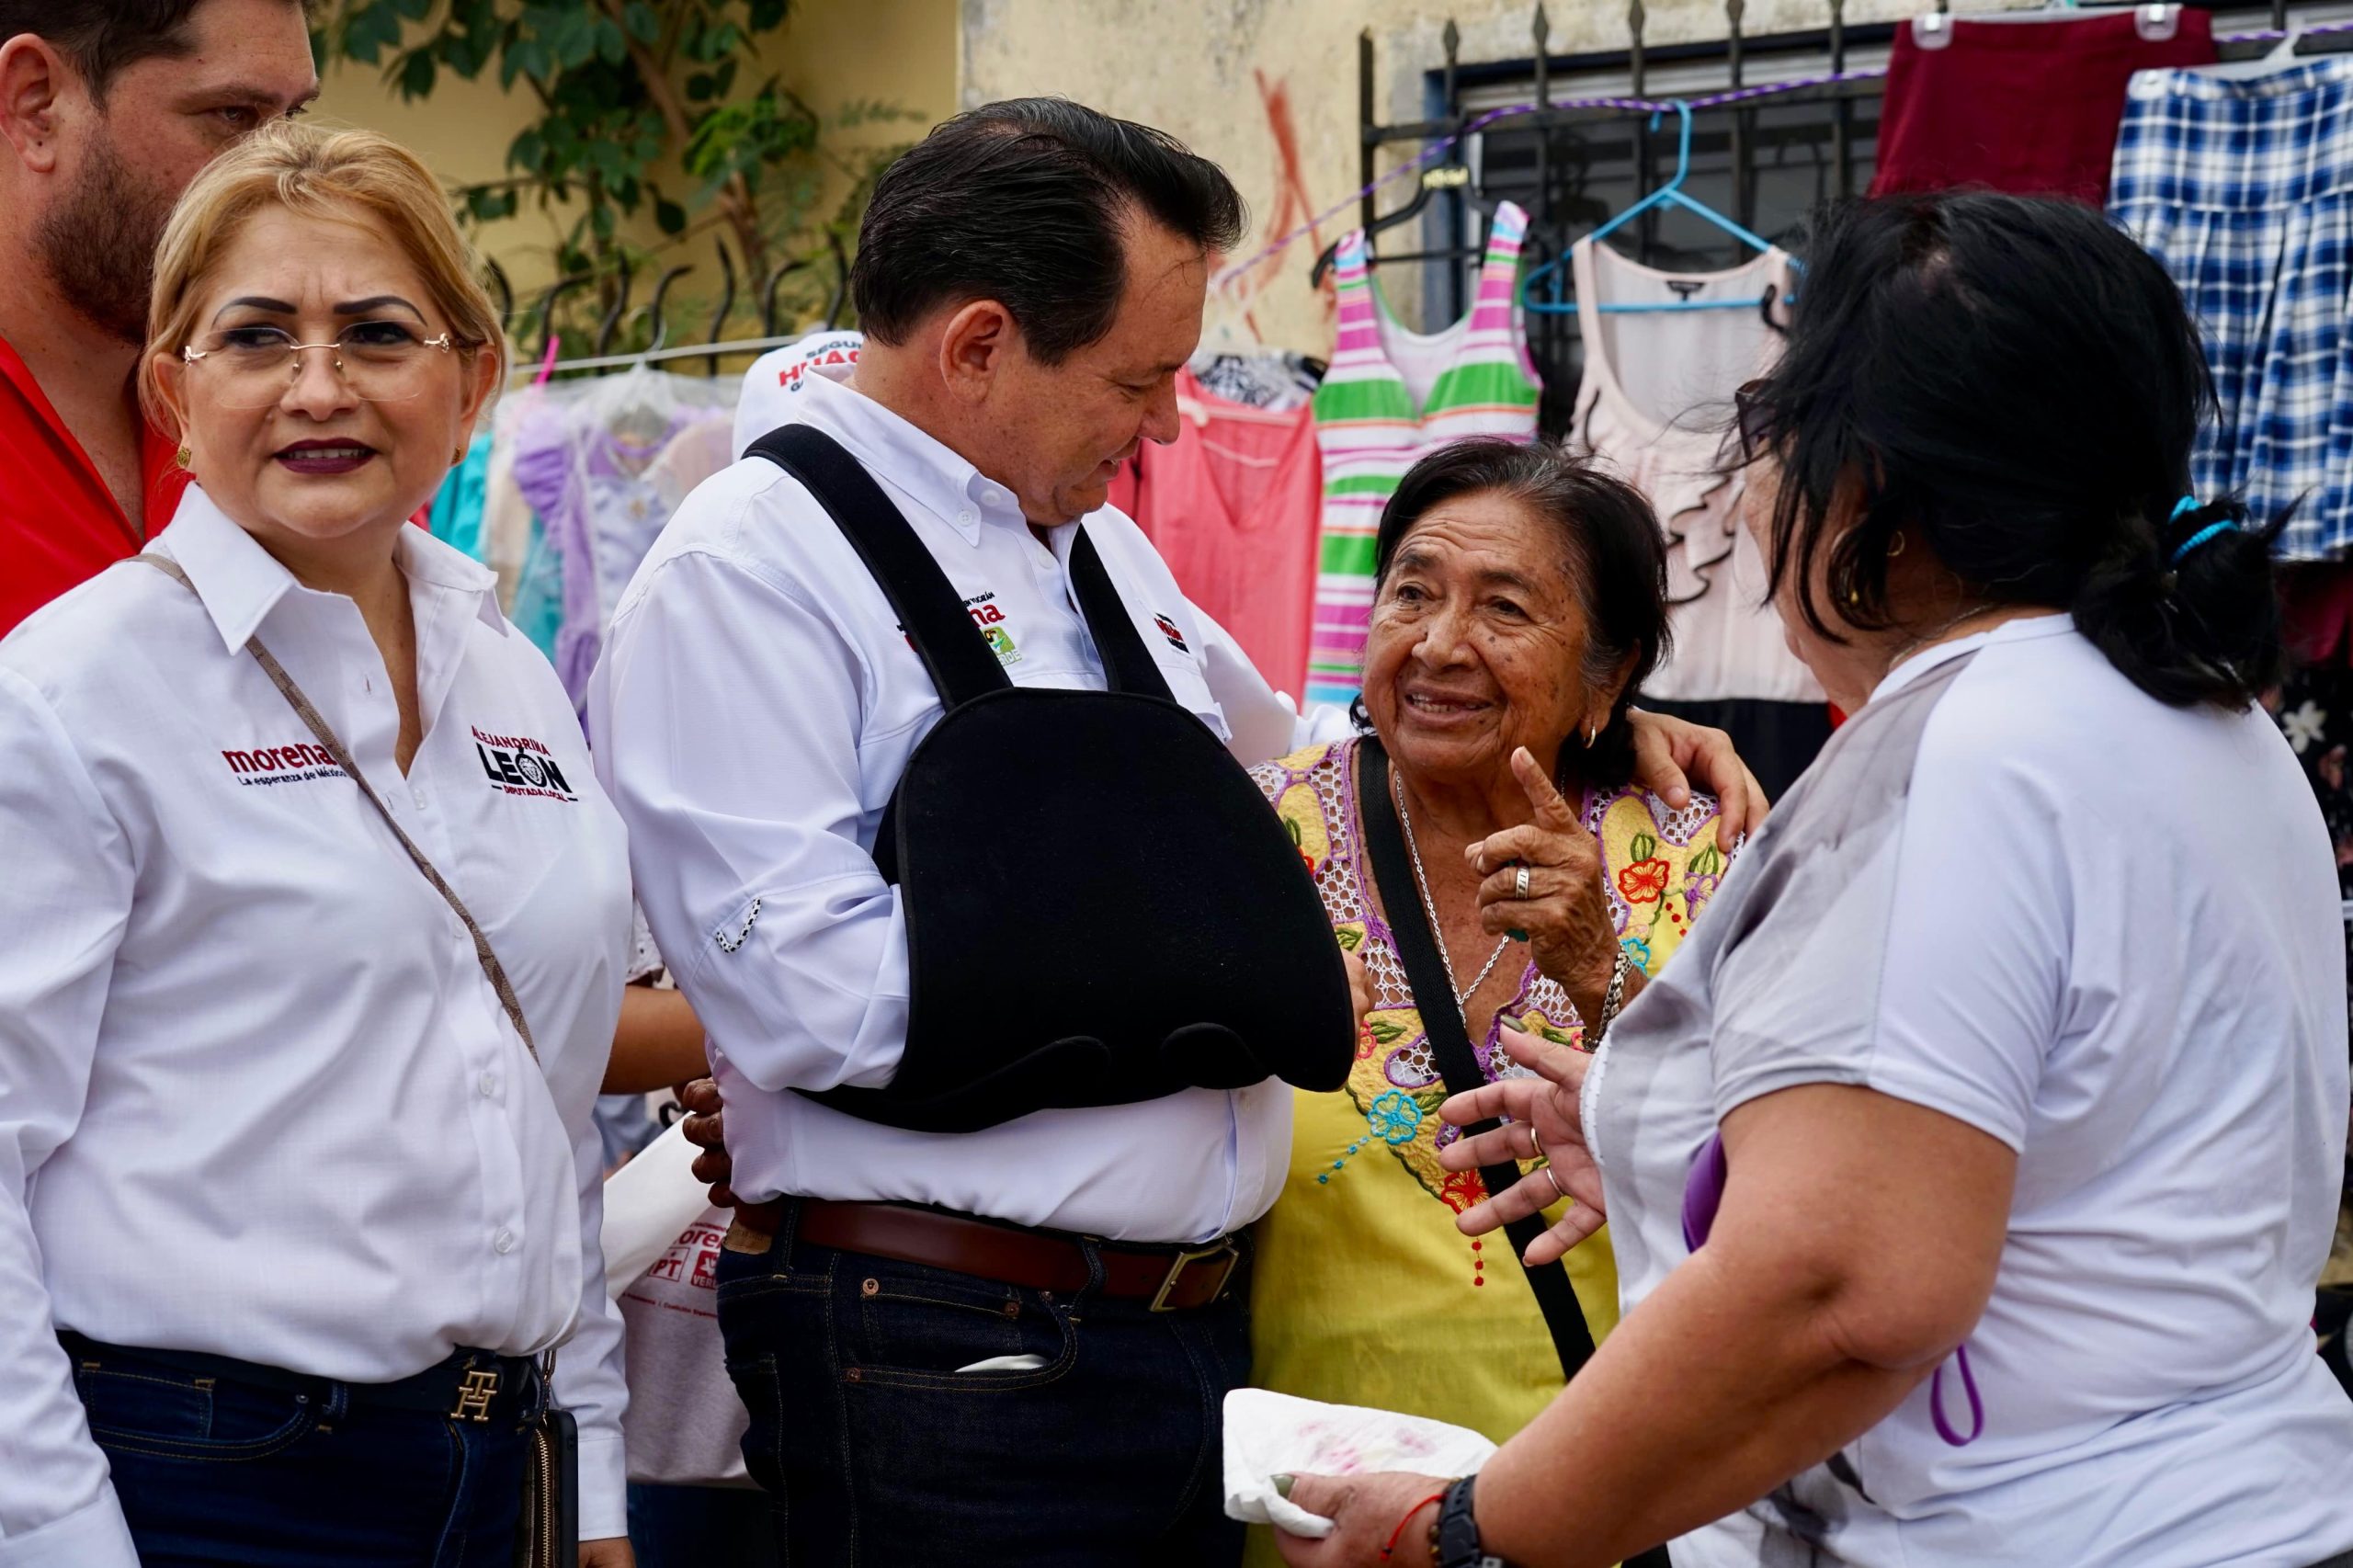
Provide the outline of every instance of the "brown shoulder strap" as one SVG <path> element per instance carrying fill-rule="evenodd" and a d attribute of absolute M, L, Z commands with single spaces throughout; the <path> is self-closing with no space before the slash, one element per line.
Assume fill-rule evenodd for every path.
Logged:
<path fill-rule="evenodd" d="M 472 937 L 482 970 L 490 982 L 509 1019 L 536 1062 L 540 1057 L 517 994 L 483 931 L 456 892 L 399 824 L 370 786 L 342 742 L 290 676 L 256 635 L 244 645 L 323 747 L 358 787 L 365 799 L 373 806 L 420 873 L 446 901 Z M 159 555 L 143 553 L 132 559 L 156 569 L 195 593 L 194 585 L 177 563 Z"/>

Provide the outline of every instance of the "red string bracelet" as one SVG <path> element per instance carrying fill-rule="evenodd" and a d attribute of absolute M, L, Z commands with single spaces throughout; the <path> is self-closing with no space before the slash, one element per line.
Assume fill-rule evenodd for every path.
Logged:
<path fill-rule="evenodd" d="M 1447 1494 L 1444 1489 L 1415 1503 L 1399 1522 L 1380 1552 L 1381 1561 L 1387 1562 L 1392 1559 L 1394 1549 L 1414 1518 L 1422 1509 L 1435 1504 L 1442 1504 Z"/>

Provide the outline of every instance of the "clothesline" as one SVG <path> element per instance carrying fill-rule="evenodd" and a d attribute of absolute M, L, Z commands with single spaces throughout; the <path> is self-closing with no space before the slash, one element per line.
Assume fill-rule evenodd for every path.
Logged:
<path fill-rule="evenodd" d="M 509 372 L 511 378 L 549 375 L 559 371 L 617 368 L 672 359 L 761 353 L 797 343 L 806 335 L 797 333 L 784 335 L 676 346 L 632 353 L 555 361 L 545 366 L 517 361 Z"/>
<path fill-rule="evenodd" d="M 1290 246 L 1380 190 L 1438 160 L 1460 143 L 1503 120 L 1541 111 L 1615 109 L 1631 114 L 1675 112 L 1678 101 L 1694 111 L 1724 108 L 1802 90 L 1883 78 L 1887 73 L 1884 66 L 1860 68 L 1739 87 L 1678 100 L 1602 97 L 1511 105 L 1486 111 L 1392 170 L 1361 187 L 1269 244 L 1246 260 L 1229 266 L 1218 274 L 1213 286 L 1222 290 L 1288 250 Z M 2353 31 L 2353 20 L 2316 24 L 2282 31 L 2268 29 L 2218 36 L 2216 42 L 2234 44 L 2276 41 L 2293 36 L 2318 36 Z"/>

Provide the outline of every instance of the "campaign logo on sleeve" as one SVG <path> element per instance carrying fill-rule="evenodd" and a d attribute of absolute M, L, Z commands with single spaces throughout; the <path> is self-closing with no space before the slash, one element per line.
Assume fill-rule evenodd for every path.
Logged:
<path fill-rule="evenodd" d="M 1155 624 L 1168 642 L 1180 653 L 1189 653 L 1189 649 L 1176 623 L 1169 617 L 1164 614 L 1156 614 L 1154 619 Z"/>
<path fill-rule="evenodd" d="M 477 727 L 471 727 L 477 754 L 484 773 L 495 789 L 509 795 L 574 801 L 579 798 L 545 744 L 529 737 L 489 733 Z"/>

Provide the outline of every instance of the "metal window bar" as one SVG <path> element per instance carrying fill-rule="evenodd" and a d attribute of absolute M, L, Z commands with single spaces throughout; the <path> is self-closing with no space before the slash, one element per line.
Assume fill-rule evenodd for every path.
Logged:
<path fill-rule="evenodd" d="M 1565 56 L 1550 54 L 1551 26 L 1541 3 L 1530 11 L 1529 55 L 1511 61 L 1463 62 L 1452 21 L 1440 33 L 1444 60 L 1427 73 L 1437 113 L 1423 121 L 1379 122 L 1375 45 L 1369 30 L 1358 38 L 1360 166 L 1368 187 L 1381 175 L 1384 149 L 1424 154 L 1458 137 L 1442 160 L 1451 179 L 1470 171 L 1462 199 L 1431 203 L 1419 226 L 1395 230 L 1373 244 L 1387 263 L 1423 262 L 1438 269 L 1422 290 L 1424 330 L 1441 326 L 1466 309 L 1483 235 L 1481 216 L 1506 199 L 1529 210 L 1529 265 L 1563 256 L 1574 240 L 1655 187 L 1676 143 L 1667 127 L 1653 136 L 1646 111 L 1591 105 L 1590 98 L 1620 93 L 1632 99 L 1699 98 L 1744 88 L 1760 96 L 1696 111 L 1689 190 L 1766 237 L 1785 241 L 1817 201 L 1866 189 L 1874 171 L 1884 59 L 1899 23 L 1848 25 L 1846 0 L 1823 0 L 1823 29 L 1749 37 L 1744 28 L 1747 0 L 1723 0 L 1724 36 L 1707 42 L 1660 44 L 1647 39 L 1644 0 L 1628 0 L 1624 50 Z M 1747 255 L 1736 242 L 1688 216 L 1656 210 L 1610 240 L 1644 265 L 1677 272 L 1733 267 Z M 2268 0 L 2257 5 L 2209 6 L 2223 61 L 2261 56 L 2286 29 L 2353 22 L 2353 3 Z M 1530 353 L 1547 386 L 1540 421 L 1549 435 L 1566 430 L 1582 369 L 1582 343 L 1574 313 L 1529 316 Z M 2301 53 L 2353 51 L 2353 28 L 2307 36 Z M 1368 190 L 1358 206 L 1366 227 L 1380 215 L 1381 198 Z M 1481 121 L 1506 106 L 1514 111 L 1482 127 Z"/>

